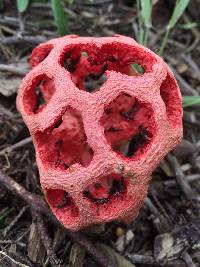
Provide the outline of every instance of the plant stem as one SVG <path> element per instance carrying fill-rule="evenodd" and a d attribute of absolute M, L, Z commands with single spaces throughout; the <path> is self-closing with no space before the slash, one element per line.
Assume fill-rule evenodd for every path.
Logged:
<path fill-rule="evenodd" d="M 167 40 L 170 32 L 170 28 L 168 26 L 164 36 L 160 49 L 159 53 L 160 57 L 162 55 L 167 43 Z"/>
<path fill-rule="evenodd" d="M 146 46 L 148 38 L 149 32 L 149 27 L 146 27 L 144 37 L 143 43 L 145 47 Z"/>
<path fill-rule="evenodd" d="M 137 39 L 138 37 L 138 39 L 140 43 L 143 43 L 143 33 L 142 24 L 141 15 L 141 11 L 140 0 L 137 0 L 138 17 L 138 34 L 139 32 Z"/>

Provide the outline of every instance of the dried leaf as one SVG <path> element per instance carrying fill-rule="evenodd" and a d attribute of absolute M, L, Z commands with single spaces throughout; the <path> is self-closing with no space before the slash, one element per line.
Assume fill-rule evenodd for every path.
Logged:
<path fill-rule="evenodd" d="M 7 97 L 11 96 L 16 93 L 21 82 L 21 78 L 12 76 L 5 73 L 1 73 L 0 71 L 0 81 L 1 79 L 0 88 L 0 94 Z"/>
<path fill-rule="evenodd" d="M 42 264 L 46 253 L 45 249 L 41 240 L 40 235 L 38 231 L 35 223 L 32 223 L 30 229 L 30 231 L 28 243 L 28 257 L 34 262 L 39 262 Z"/>
<path fill-rule="evenodd" d="M 85 255 L 85 251 L 79 244 L 75 243 L 72 246 L 70 254 L 69 265 L 69 267 L 82 267 L 84 262 Z"/>

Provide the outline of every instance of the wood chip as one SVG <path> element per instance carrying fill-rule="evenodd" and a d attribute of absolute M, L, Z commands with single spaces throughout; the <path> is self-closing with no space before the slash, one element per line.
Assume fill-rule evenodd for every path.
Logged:
<path fill-rule="evenodd" d="M 41 240 L 41 238 L 35 223 L 32 223 L 30 228 L 30 232 L 28 244 L 28 257 L 34 262 L 38 262 L 42 264 L 46 254 L 45 249 Z"/>
<path fill-rule="evenodd" d="M 179 228 L 177 228 L 171 232 L 159 235 L 155 238 L 154 249 L 154 255 L 157 262 L 162 265 L 169 261 L 175 260 L 180 258 L 188 249 L 195 249 L 200 248 L 200 219 L 196 219 L 191 223 L 185 226 L 183 226 Z"/>
<path fill-rule="evenodd" d="M 70 254 L 69 265 L 69 267 L 82 267 L 84 262 L 85 255 L 85 251 L 81 246 L 76 243 L 75 242 L 72 246 Z"/>

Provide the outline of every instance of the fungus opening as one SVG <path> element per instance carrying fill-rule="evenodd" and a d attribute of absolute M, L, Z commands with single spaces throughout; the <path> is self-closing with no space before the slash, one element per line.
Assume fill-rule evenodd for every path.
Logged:
<path fill-rule="evenodd" d="M 177 89 L 177 85 L 176 82 L 173 77 L 170 76 L 168 72 L 166 79 L 162 82 L 160 89 L 160 94 L 162 99 L 165 104 L 166 108 L 166 112 L 169 120 L 172 124 L 172 125 L 176 127 L 177 125 L 179 128 L 182 122 L 182 107 L 180 98 L 179 93 Z"/>
<path fill-rule="evenodd" d="M 100 178 L 98 182 L 93 183 L 86 188 L 83 192 L 83 197 L 89 201 L 91 205 L 91 208 L 93 212 L 95 217 L 99 217 L 102 219 L 106 218 L 107 220 L 111 216 L 118 216 L 119 212 L 130 207 L 131 203 L 131 198 L 128 193 L 129 184 L 129 180 L 127 177 L 125 178 L 118 174 L 112 173 L 111 174 Z"/>
<path fill-rule="evenodd" d="M 45 45 L 40 45 L 33 50 L 30 61 L 29 64 L 30 62 L 31 67 L 35 67 L 36 66 L 40 63 L 46 58 L 47 58 L 47 57 L 53 48 L 53 45 L 51 44 L 43 44 Z"/>
<path fill-rule="evenodd" d="M 154 119 L 153 116 L 153 111 L 149 104 L 140 102 L 134 97 L 126 93 L 122 93 L 112 101 L 105 109 L 102 117 L 100 121 L 104 129 L 105 136 L 108 142 L 111 146 L 114 151 L 118 153 L 122 156 L 128 158 L 133 158 L 135 159 L 143 155 L 152 143 L 153 135 L 156 132 Z"/>
<path fill-rule="evenodd" d="M 121 196 L 125 193 L 126 189 L 124 178 L 116 175 L 110 175 L 110 176 L 102 178 L 99 182 L 93 184 L 87 187 L 83 192 L 84 197 L 88 198 L 89 199 L 94 203 L 97 204 L 101 204 L 108 203 L 112 198 L 117 196 Z"/>
<path fill-rule="evenodd" d="M 140 75 L 144 74 L 145 70 L 144 69 L 140 64 L 134 63 L 130 65 L 132 66 L 131 67 L 136 74 L 142 74 Z"/>
<path fill-rule="evenodd" d="M 78 208 L 76 206 L 73 200 L 66 191 L 59 189 L 46 189 L 45 192 L 46 198 L 49 204 L 52 209 L 56 214 L 56 215 L 61 221 L 65 222 L 72 219 L 69 217 L 77 217 L 79 214 Z"/>
<path fill-rule="evenodd" d="M 54 81 L 45 75 L 42 75 L 35 78 L 31 86 L 26 90 L 24 94 L 23 101 L 26 112 L 30 114 L 32 113 L 36 114 L 42 111 L 43 109 L 48 103 L 53 95 L 55 91 L 55 88 Z"/>
<path fill-rule="evenodd" d="M 36 133 L 36 140 L 38 144 L 38 150 L 40 154 L 40 158 L 42 159 L 43 163 L 56 169 L 66 170 L 72 165 L 76 163 L 80 164 L 83 166 L 88 166 L 93 158 L 93 151 L 87 142 L 87 140 L 81 115 L 78 111 L 70 107 L 68 107 L 65 111 L 62 117 L 58 118 L 53 127 L 49 129 L 44 132 L 40 132 Z"/>
<path fill-rule="evenodd" d="M 106 71 L 112 71 L 119 72 L 122 74 L 130 76 L 135 76 L 142 75 L 146 72 L 151 72 L 155 59 L 150 55 L 139 48 L 116 42 L 114 42 L 109 44 L 105 44 L 100 47 L 95 46 L 90 44 L 78 45 L 71 45 L 66 47 L 61 55 L 60 60 L 60 64 L 71 73 L 71 78 L 74 83 L 79 89 L 87 91 L 91 93 L 98 91 L 107 79 Z"/>
<path fill-rule="evenodd" d="M 45 82 L 43 79 L 35 88 L 35 93 L 37 101 L 36 102 L 35 106 L 33 110 L 34 113 L 38 113 L 36 112 L 39 111 L 46 103 L 40 88 L 42 87 Z"/>

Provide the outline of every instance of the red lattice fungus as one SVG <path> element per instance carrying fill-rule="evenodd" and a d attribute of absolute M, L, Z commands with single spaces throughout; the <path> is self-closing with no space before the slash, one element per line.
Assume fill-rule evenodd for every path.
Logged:
<path fill-rule="evenodd" d="M 134 97 L 126 93 L 122 93 L 116 98 L 104 109 L 104 113 L 101 119 L 101 123 L 104 127 L 105 135 L 108 142 L 112 147 L 113 150 L 123 156 L 136 159 L 138 155 L 143 155 L 145 151 L 149 146 L 151 142 L 153 135 L 156 131 L 153 116 L 153 111 L 150 105 L 151 104 L 141 103 Z"/>
<path fill-rule="evenodd" d="M 116 219 L 126 221 L 133 220 L 137 215 L 146 195 L 152 172 L 163 157 L 179 143 L 182 137 L 182 116 L 181 95 L 174 76 L 163 60 L 151 51 L 127 37 L 117 35 L 112 37 L 93 38 L 89 37 L 67 36 L 49 41 L 36 47 L 33 51 L 30 62 L 32 69 L 24 79 L 20 88 L 17 99 L 17 105 L 30 131 L 34 143 L 40 175 L 41 185 L 47 201 L 55 215 L 66 228 L 77 230 L 91 225 L 110 221 Z"/>
<path fill-rule="evenodd" d="M 75 110 L 69 107 L 67 107 L 64 114 L 62 116 L 54 125 L 53 127 L 49 129 L 44 132 L 37 132 L 35 136 L 36 140 L 38 144 L 38 151 L 42 160 L 46 166 L 60 169 L 65 170 L 75 163 L 79 163 L 84 166 L 88 166 L 91 161 L 93 156 L 93 152 L 87 142 L 87 138 L 85 133 L 83 124 L 82 119 L 79 113 Z"/>

